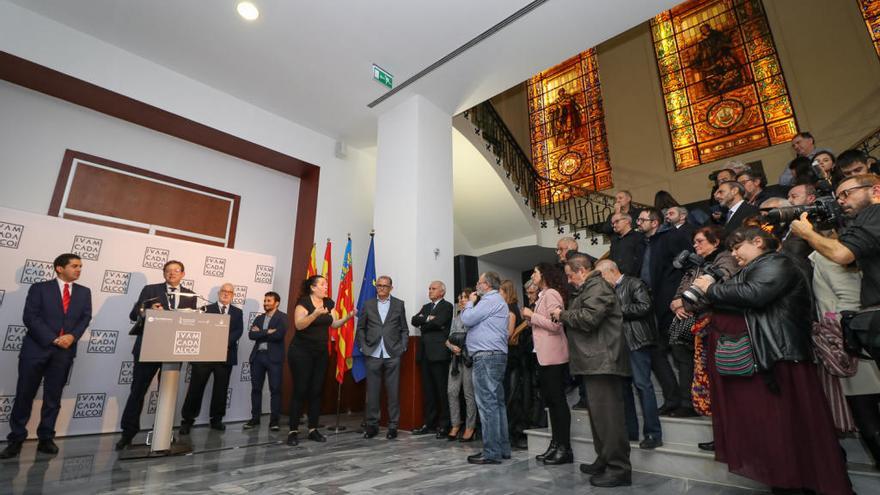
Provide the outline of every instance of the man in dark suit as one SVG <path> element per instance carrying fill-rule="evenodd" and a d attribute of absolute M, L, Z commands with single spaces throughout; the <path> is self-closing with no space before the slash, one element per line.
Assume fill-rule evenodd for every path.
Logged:
<path fill-rule="evenodd" d="M 449 409 L 447 383 L 450 355 L 446 342 L 449 335 L 453 314 L 453 305 L 444 299 L 446 288 L 442 281 L 434 281 L 429 285 L 428 296 L 431 302 L 424 305 L 412 319 L 411 324 L 421 330 L 421 337 L 417 352 L 417 359 L 420 364 L 422 379 L 424 414 L 424 425 L 412 432 L 415 436 L 436 432 L 436 439 L 444 439 L 448 431 L 449 421 Z"/>
<path fill-rule="evenodd" d="M 122 436 L 116 445 L 116 449 L 120 450 L 131 444 L 132 439 L 140 431 L 140 418 L 146 393 L 156 374 L 161 368 L 162 362 L 140 362 L 140 352 L 142 344 L 144 310 L 149 309 L 176 310 L 181 309 L 197 309 L 197 300 L 193 291 L 179 285 L 185 276 L 185 269 L 182 261 L 170 260 L 163 267 L 164 282 L 144 286 L 129 315 L 130 320 L 137 322 L 131 332 L 137 336 L 132 351 L 134 358 L 133 374 L 130 394 L 126 402 L 121 420 Z M 189 298 L 186 294 L 192 294 Z"/>
<path fill-rule="evenodd" d="M 19 456 L 23 442 L 27 437 L 26 426 L 32 411 L 33 401 L 42 381 L 44 389 L 41 420 L 37 430 L 39 440 L 37 450 L 42 453 L 57 454 L 58 448 L 54 442 L 56 420 L 61 407 L 61 397 L 70 367 L 76 355 L 77 343 L 91 320 L 92 313 L 90 288 L 74 283 L 80 277 L 82 266 L 81 258 L 77 254 L 66 253 L 58 256 L 53 262 L 57 279 L 33 284 L 29 289 L 23 313 L 23 322 L 27 329 L 19 355 L 18 374 L 15 399 L 9 421 L 8 445 L 0 454 L 0 460 Z"/>
<path fill-rule="evenodd" d="M 208 305 L 205 309 L 205 313 L 222 314 L 230 314 L 227 357 L 226 362 L 210 363 L 192 363 L 190 383 L 188 391 L 182 407 L 182 423 L 179 432 L 183 435 L 188 434 L 196 418 L 199 414 L 204 393 L 209 377 L 213 374 L 213 383 L 210 407 L 210 427 L 215 430 L 222 431 L 226 429 L 222 421 L 226 411 L 226 398 L 232 367 L 237 364 L 238 341 L 243 332 L 243 311 L 231 304 L 234 294 L 234 284 L 226 283 L 220 287 L 218 294 L 218 302 Z"/>
<path fill-rule="evenodd" d="M 400 413 L 399 400 L 399 381 L 401 356 L 407 349 L 409 331 L 405 314 L 404 301 L 390 296 L 393 287 L 391 278 L 387 276 L 379 276 L 376 281 L 377 298 L 366 301 L 363 307 L 363 313 L 358 315 L 356 334 L 357 344 L 364 355 L 367 371 L 367 390 L 365 428 L 364 438 L 372 438 L 378 434 L 380 413 L 380 396 L 384 371 L 389 419 L 387 439 L 396 439 Z"/>
<path fill-rule="evenodd" d="M 285 355 L 285 336 L 290 323 L 287 314 L 278 310 L 281 300 L 280 294 L 273 292 L 267 292 L 264 297 L 263 305 L 265 313 L 257 317 L 249 331 L 248 337 L 255 342 L 249 359 L 251 367 L 251 386 L 252 418 L 243 425 L 243 429 L 251 429 L 259 426 L 262 413 L 262 392 L 265 379 L 268 374 L 270 394 L 270 420 L 269 429 L 276 432 L 280 429 L 279 424 L 283 363 Z"/>
<path fill-rule="evenodd" d="M 744 199 L 745 191 L 745 187 L 737 181 L 728 181 L 720 184 L 714 195 L 716 199 L 722 207 L 726 209 L 726 213 L 722 214 L 720 221 L 718 223 L 724 226 L 724 235 L 727 236 L 741 225 L 745 219 L 759 214 L 759 209 L 747 203 Z"/>

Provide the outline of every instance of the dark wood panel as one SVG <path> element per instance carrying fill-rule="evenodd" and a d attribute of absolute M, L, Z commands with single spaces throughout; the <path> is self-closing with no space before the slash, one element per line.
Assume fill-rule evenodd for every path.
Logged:
<path fill-rule="evenodd" d="M 149 233 L 148 229 L 112 222 L 83 217 L 78 215 L 70 214 L 64 214 L 62 218 L 83 222 L 102 226 L 115 228 L 142 233 Z"/>
<path fill-rule="evenodd" d="M 155 231 L 155 235 L 165 237 L 188 241 L 201 243 L 221 247 L 225 247 L 225 244 L 223 242 L 207 240 L 181 234 L 169 232 L 158 229 Z"/>

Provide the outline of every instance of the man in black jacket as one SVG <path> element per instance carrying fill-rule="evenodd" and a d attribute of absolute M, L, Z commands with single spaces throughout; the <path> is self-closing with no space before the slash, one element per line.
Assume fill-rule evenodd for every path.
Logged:
<path fill-rule="evenodd" d="M 448 431 L 449 421 L 449 407 L 447 389 L 447 383 L 450 355 L 445 343 L 449 335 L 453 314 L 453 305 L 444 299 L 446 288 L 442 281 L 432 281 L 428 289 L 429 303 L 425 304 L 417 314 L 412 317 L 411 324 L 421 330 L 420 343 L 417 350 L 417 360 L 420 364 L 422 379 L 424 414 L 423 426 L 412 431 L 415 436 L 436 432 L 436 439 L 444 439 Z"/>
<path fill-rule="evenodd" d="M 724 227 L 724 235 L 727 236 L 741 225 L 745 219 L 759 214 L 759 209 L 747 203 L 744 198 L 745 192 L 745 187 L 737 181 L 728 181 L 720 184 L 714 195 L 715 198 L 725 210 L 725 211 L 717 222 Z"/>
<path fill-rule="evenodd" d="M 281 390 L 285 352 L 285 336 L 290 324 L 288 315 L 278 309 L 281 302 L 281 295 L 271 290 L 264 295 L 263 306 L 265 313 L 256 317 L 248 333 L 248 339 L 255 341 L 249 359 L 251 370 L 251 419 L 242 426 L 246 430 L 255 428 L 260 425 L 262 413 L 262 394 L 264 382 L 268 376 L 270 395 L 270 418 L 269 427 L 270 431 L 278 431 L 281 408 Z"/>
<path fill-rule="evenodd" d="M 613 286 L 621 306 L 624 336 L 627 342 L 633 375 L 632 380 L 626 383 L 624 389 L 624 403 L 628 429 L 632 437 L 638 438 L 638 420 L 632 395 L 632 385 L 634 384 L 639 398 L 644 418 L 643 433 L 645 438 L 639 445 L 641 449 L 653 449 L 663 445 L 662 432 L 653 385 L 651 381 L 651 350 L 656 347 L 658 337 L 649 289 L 640 279 L 622 274 L 617 265 L 612 260 L 602 260 L 597 263 L 596 268 L 607 282 Z"/>
<path fill-rule="evenodd" d="M 615 235 L 611 239 L 609 258 L 616 263 L 622 273 L 632 276 L 638 276 L 641 268 L 642 260 L 646 246 L 643 234 L 633 229 L 632 220 L 628 214 L 616 213 L 611 218 L 611 225 Z"/>

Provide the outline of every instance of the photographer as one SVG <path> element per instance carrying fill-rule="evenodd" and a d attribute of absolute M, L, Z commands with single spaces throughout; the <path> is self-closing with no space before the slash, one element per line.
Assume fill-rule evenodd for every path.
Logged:
<path fill-rule="evenodd" d="M 837 200 L 845 216 L 853 219 L 849 226 L 842 231 L 838 239 L 827 238 L 814 231 L 806 213 L 802 214 L 800 219 L 792 222 L 791 229 L 793 233 L 807 241 L 813 249 L 832 261 L 840 265 L 847 265 L 856 262 L 862 272 L 860 300 L 863 309 L 857 319 L 865 323 L 863 332 L 859 333 L 861 344 L 876 362 L 880 363 L 880 289 L 880 177 L 871 173 L 847 178 L 838 185 L 836 192 Z"/>
<path fill-rule="evenodd" d="M 710 277 L 699 276 L 693 285 L 704 292 L 713 309 L 710 330 L 709 356 L 714 356 L 714 366 L 709 367 L 716 459 L 727 463 L 731 472 L 754 479 L 777 489 L 811 490 L 828 495 L 852 494 L 845 463 L 834 432 L 831 414 L 812 361 L 810 335 L 812 303 L 809 284 L 788 256 L 778 252 L 780 241 L 759 227 L 741 227 L 728 237 L 728 243 L 742 270 L 727 281 L 716 283 Z"/>

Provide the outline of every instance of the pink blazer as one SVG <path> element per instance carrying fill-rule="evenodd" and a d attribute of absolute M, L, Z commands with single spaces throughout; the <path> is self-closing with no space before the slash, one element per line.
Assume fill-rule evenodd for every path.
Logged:
<path fill-rule="evenodd" d="M 545 289 L 539 294 L 531 321 L 533 332 L 534 349 L 537 355 L 538 363 L 543 366 L 562 364 L 569 362 L 568 342 L 562 324 L 551 320 L 550 313 L 553 308 L 563 308 L 563 301 L 561 295 L 554 289 Z"/>

